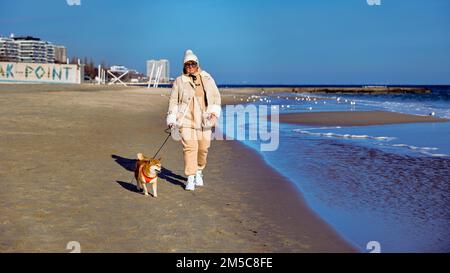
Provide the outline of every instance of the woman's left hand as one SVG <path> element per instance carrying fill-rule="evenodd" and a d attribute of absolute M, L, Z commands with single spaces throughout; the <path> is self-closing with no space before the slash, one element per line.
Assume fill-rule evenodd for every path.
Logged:
<path fill-rule="evenodd" d="M 217 116 L 213 113 L 211 113 L 208 118 L 212 123 L 215 123 L 217 119 Z"/>

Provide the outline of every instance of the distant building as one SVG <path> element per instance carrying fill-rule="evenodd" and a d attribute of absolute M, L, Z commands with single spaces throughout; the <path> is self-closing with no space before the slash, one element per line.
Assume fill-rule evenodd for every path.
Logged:
<path fill-rule="evenodd" d="M 114 65 L 110 67 L 110 71 L 113 72 L 118 72 L 123 73 L 127 71 L 129 71 L 129 69 L 124 66 L 118 65 Z"/>
<path fill-rule="evenodd" d="M 160 69 L 161 69 L 160 83 L 168 83 L 170 80 L 170 72 L 169 61 L 166 59 L 162 59 L 158 60 L 148 60 L 147 63 L 147 77 L 151 80 L 155 80 L 155 79 L 157 75 L 158 68 L 161 67 Z M 153 73 L 152 75 L 152 71 L 153 69 Z"/>
<path fill-rule="evenodd" d="M 19 45 L 19 56 L 20 62 L 41 63 L 54 63 L 54 52 L 53 47 L 49 45 L 49 43 L 45 41 L 41 41 L 39 38 L 35 38 L 30 36 L 24 37 L 14 37 L 15 42 Z"/>
<path fill-rule="evenodd" d="M 0 37 L 0 61 L 15 62 L 19 62 L 20 58 L 19 57 L 19 47 L 17 43 L 16 44 L 13 38 Z"/>
<path fill-rule="evenodd" d="M 67 61 L 67 51 L 66 47 L 59 45 L 54 45 L 54 49 L 55 63 L 66 63 Z"/>
<path fill-rule="evenodd" d="M 4 61 L 17 62 L 42 63 L 66 63 L 67 51 L 64 46 L 54 45 L 50 42 L 41 40 L 41 39 L 29 36 L 19 37 L 14 37 L 12 34 L 10 38 L 0 37 L 0 60 Z"/>
<path fill-rule="evenodd" d="M 114 65 L 110 67 L 109 71 L 112 72 L 119 73 L 123 73 L 128 71 L 131 74 L 141 74 L 140 72 L 134 69 L 130 69 L 124 66 L 120 65 Z"/>

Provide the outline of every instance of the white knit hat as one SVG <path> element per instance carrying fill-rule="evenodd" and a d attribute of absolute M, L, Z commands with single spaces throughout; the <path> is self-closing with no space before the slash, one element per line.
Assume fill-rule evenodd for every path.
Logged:
<path fill-rule="evenodd" d="M 188 49 L 185 53 L 184 60 L 183 64 L 184 64 L 189 61 L 195 61 L 198 65 L 199 63 L 197 56 L 193 53 L 193 51 L 192 50 Z"/>

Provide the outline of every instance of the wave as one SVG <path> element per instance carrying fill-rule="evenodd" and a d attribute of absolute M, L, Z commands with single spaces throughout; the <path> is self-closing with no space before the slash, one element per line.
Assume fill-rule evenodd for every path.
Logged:
<path fill-rule="evenodd" d="M 396 138 L 395 137 L 379 136 L 362 135 L 346 134 L 339 134 L 331 132 L 322 133 L 316 132 L 311 132 L 307 130 L 321 129 L 326 129 L 339 128 L 341 127 L 319 127 L 315 128 L 299 129 L 293 129 L 292 131 L 302 134 L 320 137 L 324 137 L 346 139 L 364 139 L 388 142 Z M 450 155 L 439 153 L 432 153 L 439 149 L 435 147 L 421 147 L 412 145 L 404 144 L 379 144 L 379 145 L 392 147 L 399 148 L 406 148 L 406 149 L 421 153 L 421 154 L 434 157 L 447 157 Z"/>
<path fill-rule="evenodd" d="M 430 156 L 435 157 L 447 157 L 450 155 L 444 154 L 435 154 L 424 151 L 420 151 L 420 153 Z"/>
<path fill-rule="evenodd" d="M 334 126 L 330 127 L 319 127 L 307 128 L 302 129 L 304 130 L 315 130 L 330 129 L 339 129 L 343 127 L 340 126 Z M 298 129 L 293 129 L 296 130 Z"/>
<path fill-rule="evenodd" d="M 436 151 L 439 149 L 435 147 L 420 147 L 412 145 L 402 144 L 393 144 L 389 146 L 398 147 L 407 148 L 407 149 L 419 152 L 420 153 L 428 156 L 439 157 L 446 157 L 449 155 L 438 153 L 432 153 L 429 151 Z"/>
<path fill-rule="evenodd" d="M 420 147 L 411 145 L 403 144 L 394 144 L 391 146 L 398 147 L 405 147 L 412 150 L 436 150 L 439 148 L 431 147 Z"/>
<path fill-rule="evenodd" d="M 300 129 L 293 129 L 294 132 L 297 132 L 303 134 L 315 136 L 324 137 L 344 138 L 351 139 L 367 139 L 383 141 L 389 141 L 395 139 L 394 137 L 378 136 L 361 135 L 345 134 L 339 134 L 330 132 L 324 133 L 318 133 Z"/>
<path fill-rule="evenodd" d="M 372 107 L 392 112 L 418 115 L 423 116 L 427 116 L 433 113 L 437 117 L 446 118 L 450 118 L 450 112 L 449 103 L 445 101 L 395 101 L 390 98 L 383 98 L 362 99 L 355 97 L 350 97 L 349 100 L 355 101 L 357 105 L 360 105 L 368 107 Z"/>

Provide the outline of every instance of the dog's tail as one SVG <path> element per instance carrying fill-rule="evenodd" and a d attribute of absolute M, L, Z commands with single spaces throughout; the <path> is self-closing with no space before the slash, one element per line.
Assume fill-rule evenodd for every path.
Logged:
<path fill-rule="evenodd" d="M 138 153 L 137 156 L 138 160 L 144 160 L 144 157 L 142 153 Z"/>

